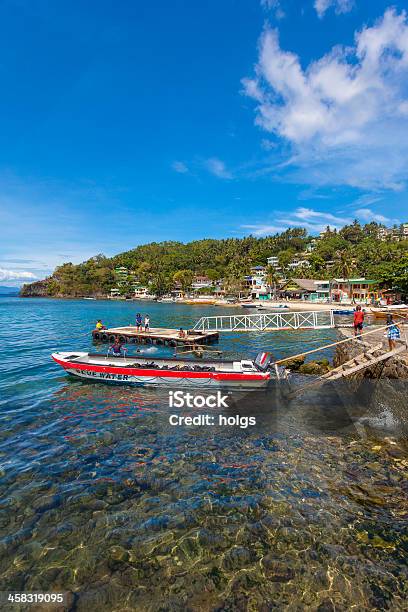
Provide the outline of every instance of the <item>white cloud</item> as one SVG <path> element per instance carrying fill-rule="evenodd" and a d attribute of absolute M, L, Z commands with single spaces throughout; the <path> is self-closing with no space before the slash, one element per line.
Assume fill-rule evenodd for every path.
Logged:
<path fill-rule="evenodd" d="M 272 235 L 276 233 L 280 233 L 288 229 L 288 226 L 282 225 L 283 226 L 277 225 L 270 225 L 260 223 L 262 224 L 254 224 L 242 225 L 241 228 L 245 230 L 249 230 L 252 235 L 257 236 L 263 236 Z"/>
<path fill-rule="evenodd" d="M 344 224 L 353 222 L 352 220 L 343 216 L 336 216 L 330 213 L 315 210 L 310 208 L 298 207 L 294 211 L 286 212 L 276 212 L 273 224 L 264 223 L 248 225 L 243 225 L 243 229 L 249 229 L 255 235 L 265 235 L 283 231 L 291 227 L 305 227 L 311 234 L 316 234 L 324 230 L 328 226 L 332 229 L 340 229 Z"/>
<path fill-rule="evenodd" d="M 23 280 L 35 280 L 37 277 L 32 273 L 27 271 L 21 270 L 15 271 L 17 270 L 12 270 L 4 268 L 0 268 L 0 281 Z"/>
<path fill-rule="evenodd" d="M 181 161 L 174 161 L 172 164 L 172 169 L 177 172 L 183 174 L 188 173 L 189 170 L 185 163 Z"/>
<path fill-rule="evenodd" d="M 274 12 L 276 20 L 277 19 L 282 19 L 285 17 L 285 13 L 283 9 L 282 8 L 280 0 L 261 0 L 261 5 L 265 10 L 269 10 Z"/>
<path fill-rule="evenodd" d="M 333 7 L 336 13 L 337 14 L 346 13 L 352 10 L 354 4 L 354 0 L 315 0 L 314 6 L 319 17 L 321 19 L 329 8 Z"/>
<path fill-rule="evenodd" d="M 257 101 L 256 123 L 263 129 L 280 137 L 292 146 L 292 154 L 285 165 L 287 171 L 292 171 L 295 179 L 318 185 L 340 184 L 369 189 L 387 188 L 401 191 L 408 176 L 408 27 L 406 11 L 398 14 L 395 9 L 388 9 L 382 18 L 370 27 L 365 27 L 355 35 L 355 44 L 353 48 L 335 47 L 330 52 L 303 69 L 298 55 L 281 49 L 276 29 L 266 28 L 260 40 L 258 61 L 255 78 L 243 80 L 245 93 Z"/>
<path fill-rule="evenodd" d="M 381 195 L 370 193 L 360 195 L 356 200 L 353 201 L 351 205 L 355 208 L 366 208 L 370 205 L 378 202 L 383 200 L 381 199 L 383 199 Z"/>
<path fill-rule="evenodd" d="M 278 225 L 256 224 L 242 225 L 241 227 L 246 230 L 249 230 L 253 235 L 260 236 L 271 235 L 285 231 L 286 227 L 282 225 L 282 226 Z"/>
<path fill-rule="evenodd" d="M 233 177 L 232 173 L 226 168 L 225 163 L 221 160 L 217 158 L 211 158 L 205 161 L 205 165 L 208 171 L 219 178 L 226 179 L 232 179 Z"/>
<path fill-rule="evenodd" d="M 367 208 L 362 208 L 355 211 L 356 216 L 360 219 L 367 222 L 374 221 L 385 224 L 391 222 L 391 220 L 383 215 L 374 213 L 371 209 Z"/>
<path fill-rule="evenodd" d="M 315 218 L 323 219 L 329 221 L 336 223 L 340 223 L 345 219 L 343 218 L 336 217 L 330 213 L 326 213 L 307 208 L 301 207 L 296 209 L 296 211 L 292 214 L 297 218 L 303 220 L 307 220 Z"/>
<path fill-rule="evenodd" d="M 276 143 L 268 139 L 262 139 L 261 144 L 261 146 L 264 150 L 269 151 L 274 149 L 277 147 Z"/>
<path fill-rule="evenodd" d="M 273 224 L 263 223 L 257 223 L 240 226 L 244 229 L 250 230 L 252 234 L 260 236 L 272 234 L 284 231 L 289 228 L 300 227 L 307 229 L 313 235 L 325 230 L 329 226 L 332 230 L 336 229 L 338 230 L 345 225 L 352 223 L 356 217 L 360 222 L 366 222 L 375 221 L 386 224 L 398 223 L 398 219 L 390 219 L 374 212 L 368 208 L 359 209 L 354 212 L 352 217 L 340 213 L 334 214 L 309 208 L 299 207 L 293 211 L 285 212 L 277 211 L 274 216 L 274 220 Z"/>

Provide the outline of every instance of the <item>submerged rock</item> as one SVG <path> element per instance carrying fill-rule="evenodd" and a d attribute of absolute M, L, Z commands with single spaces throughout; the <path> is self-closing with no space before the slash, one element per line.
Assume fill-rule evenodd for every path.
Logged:
<path fill-rule="evenodd" d="M 60 495 L 49 495 L 43 496 L 38 498 L 33 501 L 32 505 L 33 509 L 37 512 L 44 512 L 48 510 L 52 509 L 58 506 L 61 502 Z"/>
<path fill-rule="evenodd" d="M 243 547 L 234 547 L 228 551 L 225 555 L 223 562 L 224 567 L 229 570 L 239 569 L 248 565 L 254 560 L 254 556 L 250 549 Z"/>
<path fill-rule="evenodd" d="M 300 367 L 304 364 L 305 360 L 305 357 L 306 356 L 302 355 L 295 358 L 293 358 L 284 362 L 285 367 L 292 371 L 298 371 Z"/>
<path fill-rule="evenodd" d="M 325 359 L 318 361 L 310 361 L 302 365 L 298 369 L 299 373 L 304 374 L 317 375 L 321 375 L 327 373 L 330 369 L 329 363 L 327 359 Z"/>
<path fill-rule="evenodd" d="M 216 533 L 204 528 L 199 530 L 198 535 L 198 541 L 201 546 L 205 548 L 224 549 L 228 546 L 228 540 L 220 534 Z"/>
<path fill-rule="evenodd" d="M 108 559 L 109 565 L 115 567 L 127 563 L 129 560 L 129 552 L 121 546 L 112 546 L 108 552 Z"/>
<path fill-rule="evenodd" d="M 295 577 L 295 573 L 294 569 L 287 564 L 275 558 L 271 555 L 266 555 L 262 560 L 262 565 L 267 576 L 269 580 L 276 582 L 287 582 L 291 580 Z"/>

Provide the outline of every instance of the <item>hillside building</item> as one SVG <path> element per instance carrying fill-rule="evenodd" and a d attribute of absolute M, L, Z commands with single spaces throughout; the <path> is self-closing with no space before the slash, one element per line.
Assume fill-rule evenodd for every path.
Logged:
<path fill-rule="evenodd" d="M 282 298 L 307 300 L 312 302 L 317 301 L 327 301 L 329 298 L 330 281 L 299 278 L 293 278 L 288 280 L 279 288 L 279 293 Z"/>
<path fill-rule="evenodd" d="M 347 279 L 339 278 L 331 280 L 331 299 L 335 302 L 373 302 L 381 297 L 382 293 L 378 291 L 378 280 L 365 279 L 363 276 L 362 278 L 353 278 Z"/>

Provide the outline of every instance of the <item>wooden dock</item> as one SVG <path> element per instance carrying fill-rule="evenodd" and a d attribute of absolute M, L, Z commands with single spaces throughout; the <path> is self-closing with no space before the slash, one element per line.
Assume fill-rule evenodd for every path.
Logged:
<path fill-rule="evenodd" d="M 117 336 L 122 343 L 134 343 L 176 346 L 183 345 L 200 345 L 213 343 L 219 341 L 219 333 L 215 331 L 203 331 L 185 330 L 186 334 L 183 338 L 179 336 L 179 330 L 166 328 L 150 328 L 148 332 L 142 331 L 139 332 L 135 326 L 126 326 L 106 329 L 101 331 L 93 330 L 92 335 L 94 341 L 102 343 L 113 343 Z"/>

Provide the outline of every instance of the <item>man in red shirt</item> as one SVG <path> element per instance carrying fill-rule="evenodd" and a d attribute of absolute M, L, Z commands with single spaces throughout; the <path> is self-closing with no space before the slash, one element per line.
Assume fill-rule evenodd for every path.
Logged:
<path fill-rule="evenodd" d="M 354 328 L 354 335 L 357 336 L 361 341 L 361 332 L 363 328 L 364 317 L 364 313 L 362 310 L 361 305 L 357 305 L 356 309 L 354 313 L 354 318 L 353 322 Z"/>

